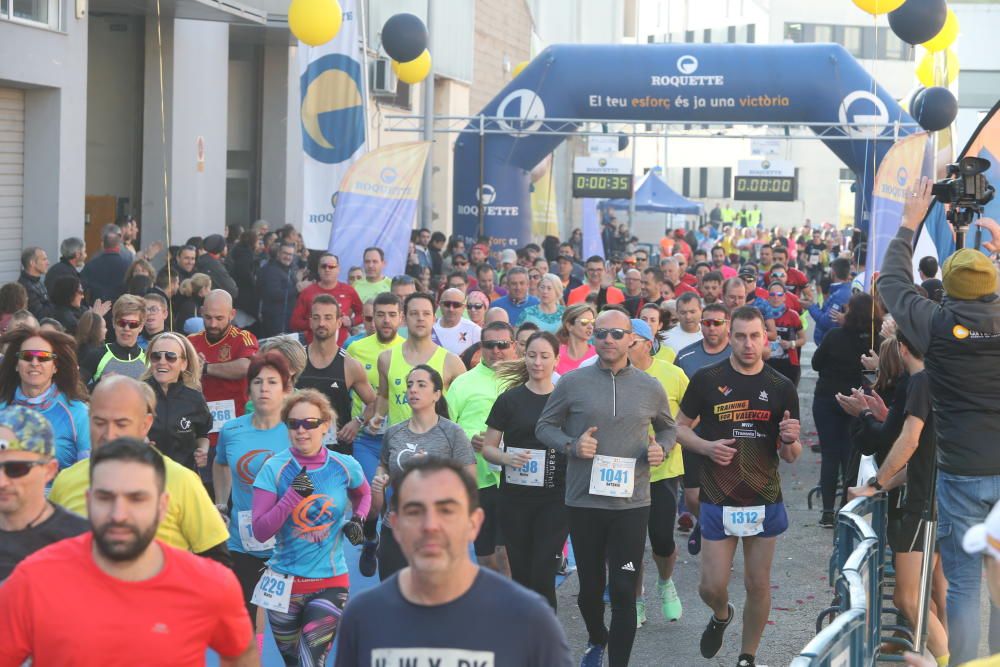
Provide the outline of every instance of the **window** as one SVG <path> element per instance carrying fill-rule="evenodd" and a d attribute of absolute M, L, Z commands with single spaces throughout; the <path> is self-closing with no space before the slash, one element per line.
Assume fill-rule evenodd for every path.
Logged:
<path fill-rule="evenodd" d="M 812 41 L 819 43 L 827 43 L 836 42 L 834 34 L 834 26 L 830 25 L 814 25 L 814 37 Z"/>
<path fill-rule="evenodd" d="M 704 198 L 707 196 L 709 176 L 709 168 L 700 168 L 699 181 L 699 187 L 698 198 Z"/>
<path fill-rule="evenodd" d="M 690 197 L 691 195 L 690 180 L 691 182 L 691 168 L 683 168 L 682 183 L 682 195 L 685 197 Z"/>
<path fill-rule="evenodd" d="M 802 23 L 785 23 L 785 39 L 796 43 L 800 43 L 804 41 L 804 31 Z"/>
<path fill-rule="evenodd" d="M 888 28 L 878 28 L 878 57 L 883 59 L 898 60 L 909 60 L 913 48 L 901 40 Z"/>
<path fill-rule="evenodd" d="M 850 53 L 856 57 L 863 57 L 862 28 L 853 26 L 845 26 L 843 29 L 843 45 Z"/>
<path fill-rule="evenodd" d="M 60 7 L 59 0 L 0 0 L 0 19 L 6 19 L 16 22 L 24 22 L 36 25 L 42 25 L 54 29 L 60 29 Z"/>
<path fill-rule="evenodd" d="M 841 168 L 839 171 L 839 180 L 844 181 L 853 181 L 857 179 L 854 173 L 851 169 Z"/>
<path fill-rule="evenodd" d="M 746 28 L 746 43 L 755 43 L 755 24 L 749 24 Z M 727 197 L 730 195 L 726 194 L 725 196 Z"/>

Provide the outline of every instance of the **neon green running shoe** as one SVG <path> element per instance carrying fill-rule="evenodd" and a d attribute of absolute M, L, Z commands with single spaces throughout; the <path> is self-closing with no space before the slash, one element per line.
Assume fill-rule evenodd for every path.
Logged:
<path fill-rule="evenodd" d="M 647 622 L 646 613 L 646 605 L 645 600 L 640 598 L 636 600 L 637 629 L 642 627 L 643 624 Z"/>
<path fill-rule="evenodd" d="M 680 619 L 682 615 L 682 604 L 677 594 L 675 586 L 671 578 L 666 581 L 662 581 L 658 582 L 657 586 L 661 599 L 661 607 L 664 618 L 668 621 L 676 621 Z"/>

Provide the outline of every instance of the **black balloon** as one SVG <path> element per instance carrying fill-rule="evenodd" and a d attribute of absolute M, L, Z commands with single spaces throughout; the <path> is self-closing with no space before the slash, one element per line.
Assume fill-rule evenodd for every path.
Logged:
<path fill-rule="evenodd" d="M 921 44 L 936 36 L 943 26 L 947 17 L 947 7 L 946 0 L 907 0 L 902 6 L 888 14 L 888 22 L 894 33 L 903 41 L 914 45 Z"/>
<path fill-rule="evenodd" d="M 399 13 L 390 17 L 383 26 L 381 35 L 382 45 L 388 55 L 394 60 L 401 63 L 415 60 L 428 46 L 428 33 L 424 22 L 418 17 L 409 13 Z"/>
<path fill-rule="evenodd" d="M 926 131 L 937 131 L 946 128 L 955 120 L 958 110 L 958 104 L 956 98 L 946 87 L 931 87 L 922 91 L 914 97 L 911 115 Z"/>

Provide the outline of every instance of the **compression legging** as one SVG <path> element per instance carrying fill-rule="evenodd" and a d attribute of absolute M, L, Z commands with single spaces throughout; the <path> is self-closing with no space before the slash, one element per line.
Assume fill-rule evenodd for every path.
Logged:
<path fill-rule="evenodd" d="M 323 667 L 330 652 L 348 595 L 348 588 L 336 587 L 309 593 L 292 594 L 288 612 L 267 611 L 268 619 L 275 639 L 286 666 Z"/>
<path fill-rule="evenodd" d="M 648 531 L 652 551 L 656 556 L 665 558 L 671 556 L 675 551 L 674 531 L 677 514 L 677 507 L 678 477 L 656 481 L 650 484 L 650 492 L 651 500 Z"/>
<path fill-rule="evenodd" d="M 566 507 L 561 497 L 557 499 L 527 500 L 515 499 L 501 494 L 499 498 L 498 515 L 505 540 L 513 580 L 545 597 L 551 606 L 556 610 L 555 579 L 564 543 L 568 534 L 568 517 Z"/>

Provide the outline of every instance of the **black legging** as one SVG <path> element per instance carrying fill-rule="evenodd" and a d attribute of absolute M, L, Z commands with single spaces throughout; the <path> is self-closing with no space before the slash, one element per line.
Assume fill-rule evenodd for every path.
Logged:
<path fill-rule="evenodd" d="M 569 507 L 570 531 L 580 587 L 578 605 L 586 625 L 590 643 L 608 646 L 609 667 L 625 667 L 628 663 L 636 631 L 636 600 L 637 578 L 644 552 L 649 514 L 649 506 L 620 510 Z M 606 582 L 608 584 L 612 610 L 610 630 L 605 626 L 603 594 Z"/>
<path fill-rule="evenodd" d="M 253 592 L 265 568 L 266 559 L 262 559 L 252 555 L 236 551 L 230 551 L 233 564 L 233 570 L 239 582 L 243 593 L 245 605 L 252 623 L 255 624 L 257 606 L 251 603 Z"/>
<path fill-rule="evenodd" d="M 846 479 L 852 448 L 849 427 L 852 419 L 839 405 L 834 397 L 815 395 L 813 403 L 813 416 L 817 429 L 821 450 L 821 472 L 820 483 L 824 511 L 833 511 L 837 492 L 838 479 L 842 477 Z"/>
<path fill-rule="evenodd" d="M 380 581 L 383 581 L 408 565 L 406 558 L 394 537 L 392 530 L 387 519 L 383 518 L 382 527 L 380 533 L 378 551 L 378 573 Z"/>
<path fill-rule="evenodd" d="M 545 597 L 551 606 L 556 610 L 555 578 L 564 544 L 569 531 L 567 509 L 561 496 L 553 500 L 528 500 L 511 497 L 501 493 L 499 500 L 499 519 L 504 537 L 513 580 Z"/>
<path fill-rule="evenodd" d="M 677 514 L 678 477 L 655 481 L 650 484 L 650 491 L 651 501 L 648 528 L 648 533 L 652 551 L 657 556 L 663 558 L 671 556 L 675 551 L 674 531 Z"/>

